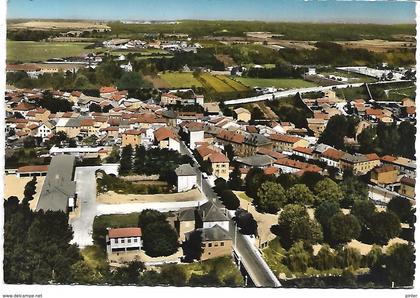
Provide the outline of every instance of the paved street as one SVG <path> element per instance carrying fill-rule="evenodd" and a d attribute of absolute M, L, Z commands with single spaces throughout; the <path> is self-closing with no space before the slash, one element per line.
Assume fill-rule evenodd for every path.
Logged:
<path fill-rule="evenodd" d="M 241 260 L 254 283 L 258 287 L 280 287 L 281 285 L 278 280 L 269 268 L 260 254 L 253 244 L 246 238 L 250 236 L 245 236 L 237 232 L 236 235 L 236 240 L 235 251 L 241 258 Z M 181 153 L 186 154 L 193 158 L 195 163 L 194 166 L 199 178 L 198 184 L 202 180 L 202 190 L 206 197 L 214 202 L 218 207 L 223 207 L 216 194 L 206 179 L 202 179 L 202 176 L 194 157 L 188 150 L 183 142 L 181 142 Z M 235 240 L 235 224 L 233 220 L 230 220 L 230 225 L 229 232 L 233 240 Z"/>

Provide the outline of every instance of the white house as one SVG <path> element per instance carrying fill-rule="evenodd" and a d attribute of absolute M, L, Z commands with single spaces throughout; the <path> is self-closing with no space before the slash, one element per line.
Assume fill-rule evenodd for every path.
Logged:
<path fill-rule="evenodd" d="M 37 134 L 34 136 L 39 137 L 40 137 L 43 139 L 47 138 L 53 131 L 55 127 L 54 126 L 51 122 L 44 122 L 46 123 L 42 123 L 38 128 Z"/>
<path fill-rule="evenodd" d="M 136 228 L 118 228 L 108 229 L 108 234 L 106 235 L 107 251 L 109 253 L 121 251 L 126 251 L 141 250 L 142 246 L 142 242 L 141 238 L 142 234 L 140 228 L 134 227 Z"/>
<path fill-rule="evenodd" d="M 190 164 L 183 164 L 176 168 L 175 172 L 177 176 L 177 186 L 178 192 L 188 191 L 189 190 L 193 188 L 197 183 L 197 175 L 193 168 L 192 168 Z"/>

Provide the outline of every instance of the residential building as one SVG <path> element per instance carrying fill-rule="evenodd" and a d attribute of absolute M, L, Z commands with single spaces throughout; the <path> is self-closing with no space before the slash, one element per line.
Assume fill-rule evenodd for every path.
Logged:
<path fill-rule="evenodd" d="M 178 192 L 188 191 L 197 185 L 197 174 L 193 168 L 190 164 L 183 164 L 174 170 L 177 176 L 177 188 Z"/>
<path fill-rule="evenodd" d="M 180 152 L 180 141 L 178 135 L 168 128 L 164 127 L 161 127 L 154 132 L 155 140 L 160 148 L 163 149 L 165 148 L 170 150 L 174 150 Z"/>
<path fill-rule="evenodd" d="M 202 242 L 201 244 L 202 252 L 200 260 L 203 261 L 214 258 L 231 255 L 232 251 L 232 238 L 226 230 L 217 225 L 210 228 L 202 228 L 196 230 L 201 232 L 201 238 Z M 190 236 L 193 232 L 189 232 L 185 234 L 185 239 L 188 240 Z"/>
<path fill-rule="evenodd" d="M 244 108 L 238 108 L 234 110 L 236 118 L 238 121 L 249 122 L 251 119 L 251 112 L 248 110 Z"/>
<path fill-rule="evenodd" d="M 371 177 L 370 181 L 373 183 L 383 185 L 392 184 L 397 182 L 398 180 L 398 176 L 399 172 L 397 168 L 393 166 L 389 165 L 378 167 L 377 167 L 373 169 L 371 173 Z"/>
<path fill-rule="evenodd" d="M 136 130 L 132 129 L 134 130 L 127 130 L 122 133 L 122 147 L 124 147 L 130 145 L 131 145 L 132 148 L 134 148 L 141 145 L 142 137 L 142 130 Z"/>
<path fill-rule="evenodd" d="M 216 152 L 209 155 L 208 160 L 210 161 L 213 175 L 219 178 L 219 177 L 225 179 L 226 181 L 229 180 L 229 160 L 224 154 L 217 152 Z"/>
<path fill-rule="evenodd" d="M 310 143 L 306 140 L 302 138 L 294 136 L 289 135 L 277 134 L 271 134 L 269 137 L 273 144 L 273 150 L 280 152 L 286 151 L 287 152 L 293 152 L 293 149 L 299 147 L 308 147 Z"/>
<path fill-rule="evenodd" d="M 125 228 L 114 228 L 108 229 L 108 232 L 106 236 L 107 253 L 133 251 L 140 251 L 142 247 L 142 238 L 141 240 L 142 233 L 140 228 L 136 227 L 129 227 Z"/>
<path fill-rule="evenodd" d="M 401 186 L 398 192 L 399 193 L 402 195 L 403 195 L 412 199 L 415 199 L 415 179 L 410 177 L 405 176 L 400 180 Z"/>

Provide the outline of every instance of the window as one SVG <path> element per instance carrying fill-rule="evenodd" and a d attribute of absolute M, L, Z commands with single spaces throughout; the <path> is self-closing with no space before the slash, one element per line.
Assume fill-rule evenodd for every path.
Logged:
<path fill-rule="evenodd" d="M 220 246 L 224 246 L 224 242 L 220 242 Z"/>
<path fill-rule="evenodd" d="M 121 239 L 121 243 L 125 243 L 125 239 Z"/>
<path fill-rule="evenodd" d="M 118 244 L 116 243 L 118 243 L 118 239 L 116 239 L 118 238 L 114 239 L 114 243 Z"/>
<path fill-rule="evenodd" d="M 134 238 L 134 242 L 137 242 L 138 239 L 136 238 Z"/>
<path fill-rule="evenodd" d="M 209 242 L 208 247 L 212 247 L 212 243 L 210 243 Z"/>
<path fill-rule="evenodd" d="M 131 239 L 128 239 L 127 242 L 130 243 L 131 243 Z"/>

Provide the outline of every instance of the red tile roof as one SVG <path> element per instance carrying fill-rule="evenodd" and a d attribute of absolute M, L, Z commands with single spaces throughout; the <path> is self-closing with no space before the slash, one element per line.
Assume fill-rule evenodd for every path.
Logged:
<path fill-rule="evenodd" d="M 244 137 L 243 135 L 225 130 L 221 130 L 217 135 L 216 137 L 223 140 L 234 143 L 241 144 L 243 143 L 245 138 Z"/>
<path fill-rule="evenodd" d="M 48 170 L 48 165 L 33 165 L 29 166 L 23 166 L 18 168 L 17 171 L 18 173 L 22 173 L 39 172 L 47 172 Z"/>
<path fill-rule="evenodd" d="M 415 179 L 408 177 L 405 176 L 401 178 L 400 183 L 414 187 L 415 185 Z"/>
<path fill-rule="evenodd" d="M 123 132 L 123 134 L 130 135 L 139 135 L 143 132 L 140 130 L 136 130 L 132 129 L 134 130 L 127 130 Z"/>
<path fill-rule="evenodd" d="M 302 170 L 312 172 L 320 172 L 321 170 L 321 168 L 315 165 L 290 159 L 286 158 L 282 158 L 284 159 L 279 159 L 275 161 L 275 164 L 277 164 L 286 166 Z"/>
<path fill-rule="evenodd" d="M 264 174 L 269 175 L 276 174 L 280 171 L 279 170 L 277 167 L 271 166 L 264 169 Z"/>
<path fill-rule="evenodd" d="M 109 87 L 103 86 L 105 87 L 101 87 L 100 89 L 100 93 L 112 93 L 117 91 L 117 89 L 116 88 L 111 86 Z"/>
<path fill-rule="evenodd" d="M 215 152 L 217 151 L 213 150 L 206 145 L 203 145 L 196 148 L 196 149 L 201 158 L 203 159 L 207 156 L 208 156 L 213 153 L 217 153 Z"/>
<path fill-rule="evenodd" d="M 384 155 L 386 156 L 382 156 L 381 159 L 380 157 L 381 161 L 388 162 L 392 162 L 396 160 L 397 158 L 393 156 L 389 155 Z"/>
<path fill-rule="evenodd" d="M 333 148 L 329 148 L 326 150 L 321 154 L 322 156 L 332 160 L 340 160 L 341 158 L 345 153 L 345 152 Z"/>
<path fill-rule="evenodd" d="M 93 126 L 95 121 L 92 119 L 84 119 L 80 122 L 80 126 Z"/>
<path fill-rule="evenodd" d="M 142 236 L 142 233 L 140 228 L 113 228 L 115 229 L 110 229 L 108 230 L 108 234 L 109 238 L 117 238 L 134 237 L 138 237 Z"/>
<path fill-rule="evenodd" d="M 302 140 L 302 138 L 288 135 L 278 134 L 270 134 L 269 138 L 273 141 L 289 143 L 295 143 L 301 140 Z"/>
<path fill-rule="evenodd" d="M 297 147 L 292 150 L 294 151 L 310 155 L 312 154 L 314 150 L 312 148 L 302 147 Z"/>
<path fill-rule="evenodd" d="M 369 154 L 365 154 L 365 155 L 369 161 L 379 160 L 380 159 L 378 155 L 375 153 L 371 153 Z"/>
<path fill-rule="evenodd" d="M 14 109 L 14 110 L 21 111 L 28 111 L 36 108 L 37 107 L 33 105 L 25 102 L 22 102 L 18 104 Z"/>
<path fill-rule="evenodd" d="M 158 129 L 154 132 L 155 139 L 156 138 L 159 142 L 165 139 L 170 138 L 177 140 L 179 139 L 177 135 L 172 131 L 169 129 L 165 127 L 162 127 Z"/>
<path fill-rule="evenodd" d="M 266 148 L 260 147 L 257 150 L 257 154 L 266 155 L 267 155 L 276 159 L 278 159 L 286 157 L 286 155 L 282 154 L 282 153 L 271 150 Z"/>
<path fill-rule="evenodd" d="M 229 159 L 223 154 L 218 152 L 214 152 L 216 153 L 212 153 L 209 157 L 210 162 L 211 160 L 211 163 L 229 163 Z"/>

